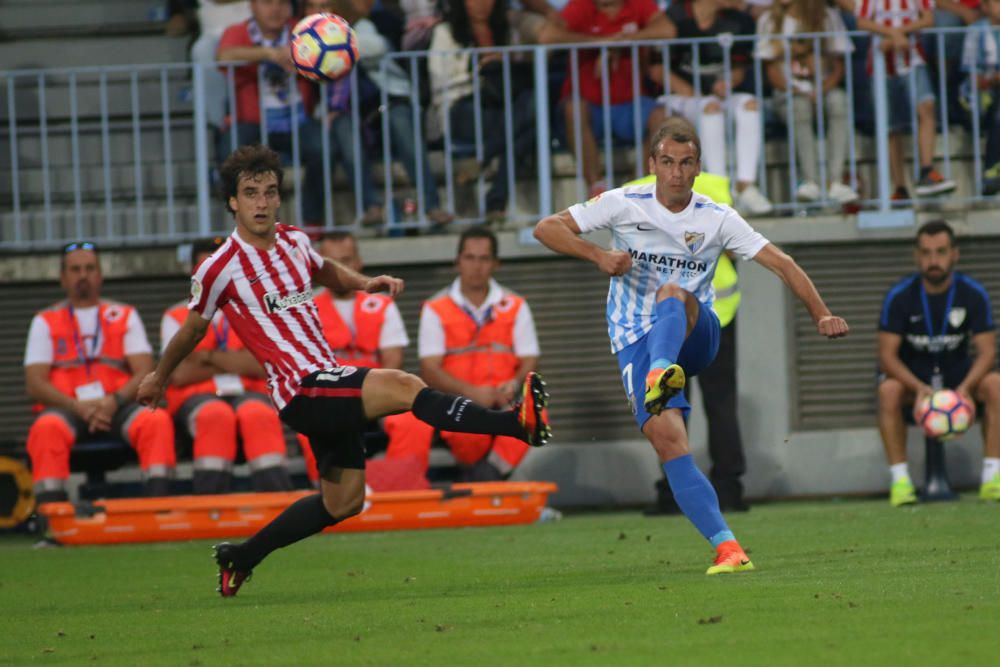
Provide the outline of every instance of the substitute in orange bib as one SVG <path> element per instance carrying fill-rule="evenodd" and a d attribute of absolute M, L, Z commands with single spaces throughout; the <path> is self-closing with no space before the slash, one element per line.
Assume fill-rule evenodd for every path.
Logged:
<path fill-rule="evenodd" d="M 75 442 L 99 437 L 120 437 L 136 450 L 149 496 L 167 495 L 175 463 L 173 423 L 165 413 L 145 410 L 133 402 L 140 379 L 153 369 L 152 351 L 141 320 L 133 307 L 100 298 L 103 281 L 97 249 L 93 243 L 83 242 L 66 245 L 61 261 L 60 282 L 68 298 L 36 314 L 30 325 L 24 360 L 27 395 L 36 402 L 35 411 L 39 413 L 28 433 L 27 448 L 31 461 L 38 503 L 67 500 L 65 485 L 70 473 L 70 451 Z"/>
<path fill-rule="evenodd" d="M 193 445 L 193 490 L 195 494 L 228 493 L 237 450 L 237 435 L 241 439 L 255 490 L 263 492 L 292 490 L 293 486 L 286 467 L 286 445 L 280 420 L 268 397 L 264 370 L 244 346 L 222 312 L 217 311 L 207 333 L 190 356 L 180 363 L 172 375 L 166 393 L 168 411 L 174 418 L 177 429 L 191 438 Z M 185 301 L 166 310 L 161 321 L 161 342 L 164 350 L 190 313 Z M 224 239 L 216 238 L 196 242 L 191 250 L 195 269 L 214 252 Z"/>
<path fill-rule="evenodd" d="M 514 400 L 526 375 L 537 367 L 539 347 L 532 314 L 525 300 L 499 284 L 492 277 L 499 265 L 496 236 L 486 227 L 469 227 L 460 236 L 456 264 L 458 277 L 450 286 L 427 301 L 422 309 L 419 333 L 419 353 L 422 379 L 431 387 L 462 395 L 487 408 L 505 408 Z M 488 481 L 506 478 L 522 460 L 528 448 L 524 443 L 511 437 L 440 432 L 462 469 L 460 481 Z M 387 457 L 419 455 L 425 472 L 434 429 L 415 418 L 403 416 L 384 425 L 390 438 Z"/>
<path fill-rule="evenodd" d="M 340 365 L 374 368 L 402 369 L 404 348 L 410 344 L 398 307 L 391 297 L 383 294 L 359 291 L 337 293 L 320 287 L 314 297 L 324 334 Z M 364 269 L 355 236 L 348 232 L 328 232 L 320 238 L 319 253 L 341 263 L 358 272 Z M 308 477 L 315 483 L 319 478 L 311 449 L 305 436 L 299 435 L 299 442 L 306 460 Z M 406 416 L 395 415 L 384 418 L 384 423 L 398 420 Z"/>

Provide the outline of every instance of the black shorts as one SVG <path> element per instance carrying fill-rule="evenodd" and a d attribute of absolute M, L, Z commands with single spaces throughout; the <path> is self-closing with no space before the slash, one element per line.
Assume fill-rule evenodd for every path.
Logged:
<path fill-rule="evenodd" d="M 340 366 L 314 373 L 304 378 L 297 394 L 283 409 L 280 414 L 281 419 L 295 431 L 309 438 L 320 476 L 324 476 L 331 467 L 359 469 L 365 469 L 365 451 L 361 435 L 367 424 L 361 397 L 361 388 L 369 368 L 346 366 Z"/>

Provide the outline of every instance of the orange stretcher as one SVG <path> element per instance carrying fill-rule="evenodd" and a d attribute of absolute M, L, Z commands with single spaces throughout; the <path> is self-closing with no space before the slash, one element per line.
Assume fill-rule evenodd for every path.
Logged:
<path fill-rule="evenodd" d="M 48 518 L 53 539 L 64 545 L 128 543 L 245 537 L 254 533 L 294 501 L 312 492 L 261 493 L 110 500 L 74 504 L 66 502 L 43 504 L 38 510 Z M 325 532 L 347 532 L 524 524 L 538 521 L 549 494 L 557 490 L 556 484 L 545 482 L 491 482 L 485 483 L 454 484 L 447 488 L 418 491 L 373 492 L 368 494 L 362 513 L 329 528 Z"/>

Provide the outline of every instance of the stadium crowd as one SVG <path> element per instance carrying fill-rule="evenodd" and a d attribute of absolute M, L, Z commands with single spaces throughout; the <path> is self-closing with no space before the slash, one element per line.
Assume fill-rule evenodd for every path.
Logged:
<path fill-rule="evenodd" d="M 459 185 L 486 174 L 485 217 L 489 223 L 505 220 L 512 189 L 510 175 L 531 167 L 535 159 L 536 119 L 533 69 L 528 54 L 513 53 L 505 75 L 500 53 L 466 51 L 535 43 L 587 45 L 576 56 L 562 50 L 553 51 L 549 62 L 551 135 L 578 158 L 590 197 L 615 186 L 601 168 L 600 150 L 606 129 L 604 111 L 610 111 L 609 130 L 618 145 L 637 145 L 670 114 L 694 121 L 704 141 L 704 167 L 708 172 L 733 176 L 734 206 L 747 217 L 774 211 L 759 181 L 759 163 L 768 137 L 794 136 L 798 175 L 789 195 L 797 201 L 850 205 L 865 194 L 847 172 L 849 104 L 856 129 L 873 129 L 872 59 L 883 57 L 888 75 L 891 191 L 893 200 L 942 195 L 956 188 L 934 165 L 939 105 L 946 105 L 951 122 L 968 123 L 971 106 L 977 103 L 987 144 L 982 165 L 985 195 L 1000 191 L 999 96 L 1000 48 L 991 27 L 1000 23 L 1000 2 L 975 0 L 777 0 L 530 0 L 401 1 L 385 0 L 254 0 L 173 2 L 175 15 L 184 10 L 197 34 L 190 57 L 201 63 L 248 61 L 248 65 L 210 70 L 208 120 L 218 139 L 218 160 L 230 150 L 234 131 L 238 145 L 261 139 L 260 97 L 263 93 L 268 145 L 289 150 L 292 106 L 287 84 L 295 72 L 287 46 L 294 19 L 309 12 L 332 11 L 348 18 L 355 28 L 361 52 L 356 101 L 346 80 L 327 86 L 327 98 L 320 101 L 317 86 L 300 78 L 296 109 L 301 161 L 305 169 L 301 220 L 308 226 L 323 221 L 323 172 L 320 136 L 329 132 L 332 168 L 342 165 L 360 198 L 355 207 L 363 224 L 384 223 L 387 206 L 394 206 L 394 220 L 412 217 L 417 201 L 378 194 L 372 178 L 371 156 L 382 156 L 381 141 L 388 141 L 412 184 L 422 183 L 417 199 L 432 229 L 439 229 L 455 218 L 443 205 L 426 150 L 440 146 L 446 127 L 457 146 L 473 145 L 479 133 L 483 148 L 474 165 L 462 167 L 455 177 Z M 597 48 L 632 40 L 713 38 L 718 41 L 671 43 L 668 51 L 642 47 L 634 64 L 631 48 L 612 48 L 604 59 Z M 402 49 L 426 52 L 411 73 L 394 60 L 381 69 L 384 54 Z M 908 180 L 903 142 L 915 117 L 917 176 Z M 424 115 L 419 133 L 414 131 L 412 84 Z M 919 33 L 928 27 L 973 27 L 939 36 Z M 235 78 L 235 101 L 227 101 L 226 75 Z M 857 29 L 881 38 L 881 53 L 873 53 L 872 40 Z M 848 67 L 853 78 L 853 100 L 844 92 Z M 360 134 L 352 121 L 351 103 L 359 105 Z M 822 104 L 822 137 L 816 136 L 818 104 Z M 259 91 L 257 68 L 263 66 L 266 90 Z M 753 94 L 759 82 L 764 92 L 764 109 Z M 727 36 L 755 36 L 757 41 L 727 41 Z M 477 77 L 480 119 L 473 113 Z M 945 74 L 944 98 L 937 82 L 939 69 Z M 763 81 L 755 82 L 755 60 L 760 62 Z M 382 114 L 388 114 L 388 137 L 383 137 Z M 972 69 L 979 96 L 973 96 Z"/>

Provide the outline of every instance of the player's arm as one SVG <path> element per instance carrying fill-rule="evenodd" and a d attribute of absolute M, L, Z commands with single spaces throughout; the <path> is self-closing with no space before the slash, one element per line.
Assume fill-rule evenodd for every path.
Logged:
<path fill-rule="evenodd" d="M 202 317 L 198 312 L 191 311 L 185 321 L 165 349 L 158 364 L 153 372 L 149 373 L 141 380 L 135 400 L 143 405 L 155 408 L 160 402 L 167 380 L 178 366 L 180 362 L 190 354 L 207 333 L 210 322 Z"/>
<path fill-rule="evenodd" d="M 567 209 L 543 219 L 535 226 L 534 237 L 544 245 L 557 253 L 579 258 L 593 263 L 604 273 L 610 276 L 620 276 L 631 270 L 631 256 L 628 252 L 620 250 L 607 250 L 581 237 L 581 230 L 571 213 Z"/>
<path fill-rule="evenodd" d="M 216 372 L 213 366 L 207 362 L 208 355 L 207 351 L 194 351 L 180 362 L 168 380 L 172 384 L 182 387 L 211 379 Z"/>
<path fill-rule="evenodd" d="M 806 308 L 816 325 L 819 333 L 830 338 L 845 337 L 850 329 L 843 318 L 832 315 L 810 278 L 792 258 L 769 242 L 752 259 L 779 276 Z"/>
<path fill-rule="evenodd" d="M 966 376 L 955 390 L 968 397 L 972 397 L 981 380 L 996 367 L 996 333 L 994 329 L 973 335 L 972 342 L 976 350 L 975 360 Z"/>
<path fill-rule="evenodd" d="M 404 284 L 401 279 L 386 275 L 369 277 L 357 272 L 342 264 L 328 257 L 323 257 L 324 262 L 320 268 L 314 273 L 313 278 L 316 283 L 334 291 L 354 291 L 361 290 L 371 293 L 385 291 L 393 298 L 403 291 Z"/>
<path fill-rule="evenodd" d="M 918 397 L 931 393 L 932 389 L 913 373 L 902 361 L 899 356 L 899 351 L 902 341 L 902 335 L 887 331 L 878 331 L 878 359 L 880 369 L 889 377 L 897 380 Z"/>

